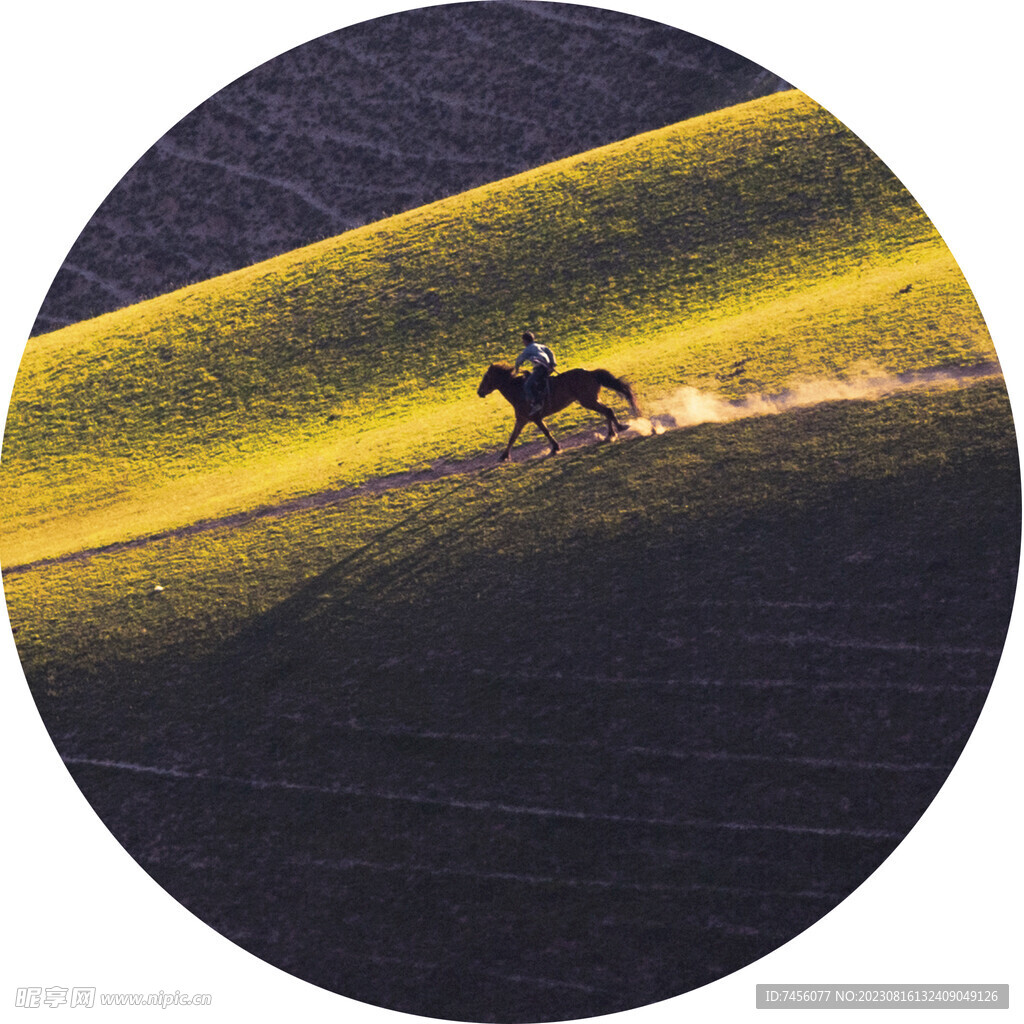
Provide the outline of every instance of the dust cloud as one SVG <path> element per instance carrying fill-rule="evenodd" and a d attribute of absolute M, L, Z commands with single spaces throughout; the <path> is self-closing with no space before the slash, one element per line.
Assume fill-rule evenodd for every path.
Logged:
<path fill-rule="evenodd" d="M 647 406 L 647 416 L 631 419 L 628 425 L 644 436 L 706 423 L 724 423 L 750 417 L 773 415 L 828 402 L 859 400 L 873 400 L 908 391 L 959 386 L 964 382 L 1000 375 L 999 364 L 992 362 L 967 367 L 953 366 L 922 370 L 896 375 L 868 367 L 860 367 L 844 378 L 812 379 L 797 383 L 776 395 L 754 394 L 733 400 L 690 386 L 680 387 L 669 396 L 651 401 Z"/>

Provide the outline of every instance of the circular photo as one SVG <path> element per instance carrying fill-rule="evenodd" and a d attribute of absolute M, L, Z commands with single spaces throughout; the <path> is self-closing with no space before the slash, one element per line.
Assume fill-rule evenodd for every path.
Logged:
<path fill-rule="evenodd" d="M 1018 573 L 1021 515 L 1017 444 L 1006 387 L 986 324 L 953 255 L 913 196 L 862 140 L 800 88 L 715 42 L 629 14 L 539 0 L 500 0 L 407 10 L 345 28 L 291 49 L 226 86 L 159 137 L 109 194 L 74 243 L 39 311 L 13 387 L 0 464 L 0 562 L 13 636 L 34 703 L 72 779 L 111 834 L 169 895 L 231 942 L 300 980 L 376 1007 L 451 1021 L 541 1024 L 632 1010 L 708 985 L 754 963 L 819 921 L 863 883 L 908 835 L 952 771 L 985 703 L 1006 638 Z"/>

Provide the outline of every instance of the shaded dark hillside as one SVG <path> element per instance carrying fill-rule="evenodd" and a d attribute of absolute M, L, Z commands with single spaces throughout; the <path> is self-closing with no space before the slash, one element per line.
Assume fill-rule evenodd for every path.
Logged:
<path fill-rule="evenodd" d="M 32 333 L 41 333 L 218 274 L 549 161 L 778 90 L 786 84 L 764 69 L 699 37 L 623 14 L 563 4 L 500 2 L 454 5 L 402 13 L 331 33 L 268 62 L 218 93 L 163 136 L 124 177 L 82 232 L 47 296 Z"/>
<path fill-rule="evenodd" d="M 173 897 L 231 940 L 270 963 L 331 991 L 406 1012 L 463 1021 L 556 1021 L 614 1012 L 687 992 L 754 962 L 820 919 L 872 873 L 914 825 L 956 761 L 983 705 L 1005 635 L 1019 555 L 1019 477 L 1006 392 L 996 382 L 950 393 L 828 406 L 798 414 L 664 434 L 397 495 L 387 527 L 347 552 L 206 659 L 164 658 L 153 664 L 106 665 L 93 677 L 36 670 L 29 674 L 45 720 L 76 782 L 119 841 Z"/>

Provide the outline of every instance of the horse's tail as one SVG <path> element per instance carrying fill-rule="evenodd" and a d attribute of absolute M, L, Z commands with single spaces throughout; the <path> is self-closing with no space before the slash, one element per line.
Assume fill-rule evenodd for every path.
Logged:
<path fill-rule="evenodd" d="M 621 395 L 628 401 L 633 416 L 640 416 L 641 412 L 632 389 L 628 382 L 613 375 L 608 371 L 603 369 L 592 370 L 593 375 L 600 385 L 615 391 Z"/>

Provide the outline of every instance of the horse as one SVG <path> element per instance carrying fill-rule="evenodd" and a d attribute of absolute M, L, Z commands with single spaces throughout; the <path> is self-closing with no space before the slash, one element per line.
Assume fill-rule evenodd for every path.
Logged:
<path fill-rule="evenodd" d="M 540 411 L 535 415 L 530 414 L 531 404 L 524 391 L 525 375 L 515 373 L 514 369 L 506 364 L 492 364 L 485 373 L 477 392 L 481 398 L 496 390 L 513 406 L 515 421 L 509 441 L 499 461 L 508 461 L 514 444 L 526 422 L 533 422 L 549 441 L 552 455 L 560 450 L 560 446 L 543 422 L 544 417 L 549 416 L 576 402 L 605 416 L 608 426 L 607 441 L 613 441 L 617 432 L 625 431 L 628 427 L 619 421 L 612 409 L 598 401 L 599 390 L 603 387 L 613 390 L 626 399 L 634 416 L 639 416 L 640 412 L 630 385 L 604 369 L 590 370 L 578 368 L 547 378 L 548 389 Z"/>

